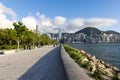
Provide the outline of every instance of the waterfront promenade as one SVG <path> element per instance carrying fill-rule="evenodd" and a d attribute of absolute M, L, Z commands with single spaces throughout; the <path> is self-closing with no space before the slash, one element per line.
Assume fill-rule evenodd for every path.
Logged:
<path fill-rule="evenodd" d="M 43 47 L 36 50 L 28 50 L 24 51 L 14 54 L 2 56 L 0 56 L 0 80 L 66 80 L 65 71 L 64 73 L 62 62 L 61 64 L 60 54 L 60 50 L 59 50 L 60 48 L 58 47 L 54 49 L 51 45 L 51 47 L 45 46 L 47 47 Z"/>
<path fill-rule="evenodd" d="M 50 46 L 46 46 L 35 50 L 26 50 L 16 53 L 14 53 L 10 55 L 3 55 L 5 56 L 0 55 L 0 80 L 73 80 L 72 78 L 75 80 L 92 80 L 88 78 L 86 78 L 86 74 L 82 71 L 80 69 L 80 73 L 81 75 L 78 74 L 76 75 L 71 74 L 76 72 L 75 70 L 77 70 L 77 74 L 79 69 L 74 69 L 75 68 L 70 66 L 74 66 L 70 63 L 72 62 L 67 62 L 67 64 L 65 64 L 63 61 L 65 60 L 61 60 L 61 53 L 60 46 L 56 47 Z M 66 68 L 65 65 L 69 64 L 67 70 L 64 69 Z M 81 79 L 77 79 L 77 75 L 79 76 L 80 78 Z M 68 75 L 70 78 L 70 76 L 73 77 L 70 79 L 68 79 Z M 67 74 L 70 72 L 70 75 Z M 63 66 L 63 62 L 64 64 Z M 66 72 L 67 71 L 69 72 Z"/>

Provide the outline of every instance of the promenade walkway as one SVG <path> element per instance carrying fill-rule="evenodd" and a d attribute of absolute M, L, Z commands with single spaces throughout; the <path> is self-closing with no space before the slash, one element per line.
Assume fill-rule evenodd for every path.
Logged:
<path fill-rule="evenodd" d="M 60 56 L 60 48 L 58 47 L 55 48 L 51 47 L 45 47 L 35 50 L 31 50 L 18 53 L 10 55 L 2 56 L 0 56 L 0 80 L 66 80 L 66 76 L 64 71 L 65 71 L 62 64 Z"/>

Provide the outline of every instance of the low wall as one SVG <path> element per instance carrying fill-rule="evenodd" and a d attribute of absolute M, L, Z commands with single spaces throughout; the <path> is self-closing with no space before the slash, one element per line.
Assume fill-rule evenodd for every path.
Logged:
<path fill-rule="evenodd" d="M 6 55 L 8 55 L 13 54 L 17 51 L 15 50 L 6 50 L 2 52 Z"/>
<path fill-rule="evenodd" d="M 76 64 L 72 58 L 70 58 L 68 54 L 63 47 L 62 45 L 61 48 L 61 56 L 64 67 L 66 72 L 67 78 L 69 80 L 92 80 L 85 72 L 82 68 L 78 67 L 80 66 Z"/>

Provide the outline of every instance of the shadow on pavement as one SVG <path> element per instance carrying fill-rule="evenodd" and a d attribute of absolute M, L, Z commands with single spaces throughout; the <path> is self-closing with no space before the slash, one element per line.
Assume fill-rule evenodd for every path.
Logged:
<path fill-rule="evenodd" d="M 39 60 L 29 69 L 28 68 L 28 72 L 27 70 L 18 80 L 67 80 L 66 77 L 66 76 L 63 66 L 60 55 L 60 46 L 57 47 L 49 52 L 48 54 L 44 56 Z"/>

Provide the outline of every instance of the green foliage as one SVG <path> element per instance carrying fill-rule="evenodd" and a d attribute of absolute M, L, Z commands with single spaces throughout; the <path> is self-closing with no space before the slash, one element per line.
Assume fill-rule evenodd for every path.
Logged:
<path fill-rule="evenodd" d="M 16 31 L 12 29 L 7 28 L 5 29 L 0 29 L 0 45 L 6 45 L 4 44 L 9 45 L 13 45 L 15 43 L 16 35 Z"/>
<path fill-rule="evenodd" d="M 49 39 L 46 34 L 43 34 L 39 36 L 39 40 L 41 44 L 42 45 L 46 45 L 55 44 L 59 43 L 57 41 Z"/>
<path fill-rule="evenodd" d="M 81 63 L 83 62 L 79 62 L 80 66 L 81 66 L 87 69 L 90 65 L 90 62 L 88 61 L 85 62 Z"/>
<path fill-rule="evenodd" d="M 93 77 L 97 80 L 104 80 L 101 78 L 103 78 L 101 74 L 101 72 L 98 66 L 96 66 L 96 69 L 93 75 L 91 76 Z"/>
<path fill-rule="evenodd" d="M 14 31 L 15 29 L 17 34 L 18 40 L 20 39 L 21 40 L 22 39 L 24 34 L 28 32 L 28 30 L 26 26 L 22 24 L 24 23 L 21 22 L 17 22 L 19 23 L 13 23 L 14 29 Z"/>
<path fill-rule="evenodd" d="M 113 80 L 120 80 L 119 78 L 115 77 L 113 77 Z"/>
<path fill-rule="evenodd" d="M 67 52 L 72 51 L 77 52 L 77 50 L 69 46 L 64 44 L 65 45 L 63 45 L 65 49 Z"/>
<path fill-rule="evenodd" d="M 0 45 L 0 49 L 5 49 L 9 50 L 12 49 L 16 49 L 18 47 L 15 45 L 2 45 L 1 47 Z"/>
<path fill-rule="evenodd" d="M 23 47 L 24 45 L 31 46 L 37 46 L 38 44 L 38 43 L 42 45 L 46 45 L 55 44 L 57 43 L 57 41 L 49 39 L 47 36 L 48 35 L 42 34 L 42 36 L 39 32 L 38 34 L 37 32 L 32 30 L 32 31 L 27 28 L 24 24 L 20 22 L 16 23 L 14 21 L 13 25 L 14 27 L 13 29 L 9 28 L 4 29 L 0 29 L 0 49 L 13 49 L 17 48 L 17 41 L 21 42 L 20 43 L 20 47 Z"/>
<path fill-rule="evenodd" d="M 93 77 L 97 80 L 102 80 L 101 77 L 102 77 L 100 73 L 96 73 L 96 72 L 91 76 Z"/>
<path fill-rule="evenodd" d="M 67 51 L 70 56 L 71 57 L 76 61 L 78 61 L 81 57 L 82 59 L 82 55 L 77 52 L 77 50 L 69 46 L 65 45 L 63 45 L 66 51 Z"/>
<path fill-rule="evenodd" d="M 81 57 L 82 56 L 77 53 L 73 51 L 69 51 L 69 55 L 74 59 L 77 61 L 81 58 Z"/>

